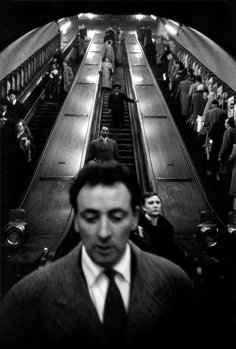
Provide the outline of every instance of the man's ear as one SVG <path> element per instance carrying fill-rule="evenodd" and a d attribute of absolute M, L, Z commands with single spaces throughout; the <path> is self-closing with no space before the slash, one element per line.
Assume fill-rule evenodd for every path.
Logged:
<path fill-rule="evenodd" d="M 145 214 L 146 210 L 146 209 L 143 205 L 142 208 L 142 212 L 144 212 Z"/>

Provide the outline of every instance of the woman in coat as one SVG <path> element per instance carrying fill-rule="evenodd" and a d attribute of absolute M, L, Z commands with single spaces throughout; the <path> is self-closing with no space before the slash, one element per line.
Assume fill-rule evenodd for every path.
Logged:
<path fill-rule="evenodd" d="M 68 65 L 66 61 L 63 61 L 62 66 L 63 64 L 63 91 L 67 93 L 68 92 L 71 85 L 73 81 L 74 77 L 74 75 L 71 67 L 69 66 Z"/>
<path fill-rule="evenodd" d="M 101 64 L 99 71 L 101 75 L 101 86 L 103 90 L 111 90 L 112 86 L 112 75 L 114 72 L 114 70 L 112 64 L 109 60 L 108 58 L 104 58 Z"/>

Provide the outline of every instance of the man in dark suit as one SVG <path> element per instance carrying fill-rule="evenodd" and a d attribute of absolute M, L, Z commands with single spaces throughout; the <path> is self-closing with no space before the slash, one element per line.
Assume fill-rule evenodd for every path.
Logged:
<path fill-rule="evenodd" d="M 132 99 L 128 97 L 127 97 L 125 93 L 121 92 L 121 85 L 118 83 L 114 83 L 113 86 L 113 90 L 109 96 L 108 103 L 108 108 L 113 120 L 114 125 L 120 127 L 118 126 L 122 126 L 123 121 L 124 117 L 124 101 L 131 103 L 135 103 L 139 101 L 137 100 Z"/>
<path fill-rule="evenodd" d="M 90 160 L 99 161 L 119 160 L 118 150 L 118 146 L 116 141 L 110 138 L 109 137 L 109 130 L 107 126 L 102 126 L 100 133 L 100 137 L 96 139 L 91 141 L 88 154 L 87 161 L 92 161 Z"/>
<path fill-rule="evenodd" d="M 227 115 L 226 110 L 223 109 L 219 107 L 219 103 L 216 99 L 212 101 L 211 108 L 208 112 L 206 112 L 204 123 L 204 127 L 208 127 L 208 131 L 209 133 L 211 129 L 214 124 L 214 123 L 218 122 L 220 118 L 225 118 L 226 120 Z"/>
<path fill-rule="evenodd" d="M 24 113 L 23 104 L 17 100 L 17 96 L 18 94 L 16 90 L 12 89 L 10 89 L 8 93 L 8 97 L 9 101 L 8 106 L 8 110 L 16 114 L 17 115 L 19 119 L 24 118 Z"/>
<path fill-rule="evenodd" d="M 197 327 L 193 327 L 192 318 L 196 316 L 193 310 L 193 292 L 192 283 L 183 270 L 175 264 L 161 257 L 142 251 L 129 240 L 130 232 L 137 228 L 139 213 L 139 188 L 128 168 L 115 161 L 104 163 L 94 163 L 86 165 L 79 173 L 70 190 L 70 202 L 74 210 L 74 225 L 81 238 L 79 245 L 62 258 L 33 272 L 17 283 L 8 293 L 3 301 L 0 317 L 0 342 L 3 349 L 10 348 L 108 348 L 155 347 L 164 349 L 179 348 L 195 348 L 195 340 L 190 339 L 192 330 L 197 331 L 197 337 L 201 336 Z M 123 331 L 113 342 L 109 342 L 111 333 L 116 334 L 120 328 L 116 328 L 118 319 L 114 317 L 105 327 L 104 323 L 107 316 L 107 299 L 111 292 L 108 273 L 112 268 L 115 275 L 112 287 L 117 289 L 114 298 L 114 307 L 110 311 L 116 311 L 115 300 L 119 295 L 125 317 L 121 326 Z"/>

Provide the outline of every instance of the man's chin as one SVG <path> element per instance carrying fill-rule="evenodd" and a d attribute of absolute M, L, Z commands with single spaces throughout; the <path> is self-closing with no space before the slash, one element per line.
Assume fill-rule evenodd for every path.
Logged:
<path fill-rule="evenodd" d="M 116 255 L 114 253 L 114 249 L 112 248 L 99 248 L 96 250 L 96 254 L 94 257 L 94 261 L 98 264 L 104 267 L 109 267 L 115 264 L 117 264 L 116 263 L 118 259 Z"/>

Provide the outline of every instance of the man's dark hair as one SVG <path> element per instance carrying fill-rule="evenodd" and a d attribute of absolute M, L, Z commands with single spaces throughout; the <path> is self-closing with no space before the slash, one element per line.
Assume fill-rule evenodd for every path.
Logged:
<path fill-rule="evenodd" d="M 150 191 L 152 192 L 145 192 L 141 197 L 141 204 L 142 206 L 146 204 L 145 203 L 146 199 L 151 197 L 154 196 L 158 196 L 158 198 L 160 198 L 157 192 Z"/>
<path fill-rule="evenodd" d="M 219 104 L 218 100 L 214 99 L 211 104 L 214 105 L 219 106 Z"/>
<path fill-rule="evenodd" d="M 229 126 L 235 128 L 235 122 L 233 117 L 229 118 L 227 118 L 227 122 Z"/>
<path fill-rule="evenodd" d="M 94 186 L 101 184 L 107 186 L 111 186 L 115 183 L 123 183 L 128 189 L 131 194 L 131 204 L 133 211 L 138 204 L 139 206 L 140 194 L 140 189 L 136 179 L 132 174 L 128 167 L 119 163 L 115 161 L 109 161 L 101 163 L 100 162 L 90 163 L 84 166 L 79 172 L 75 180 L 70 189 L 70 202 L 76 213 L 78 209 L 77 204 L 77 197 L 80 191 L 85 185 Z"/>
<path fill-rule="evenodd" d="M 195 79 L 197 82 L 202 82 L 202 78 L 201 75 L 197 75 Z"/>

